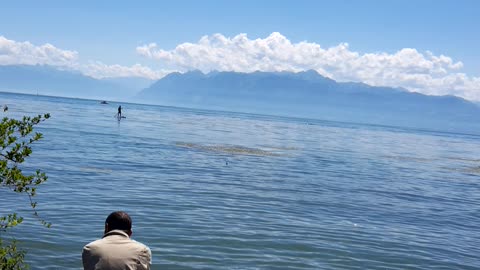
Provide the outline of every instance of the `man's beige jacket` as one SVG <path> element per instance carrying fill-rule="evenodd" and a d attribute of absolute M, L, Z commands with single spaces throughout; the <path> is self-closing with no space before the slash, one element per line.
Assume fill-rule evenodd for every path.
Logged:
<path fill-rule="evenodd" d="M 85 270 L 115 270 L 119 269 L 132 270 L 146 270 L 150 269 L 151 263 L 151 252 L 148 247 L 141 243 L 131 239 L 128 234 L 120 230 L 112 230 L 104 235 L 103 238 L 92 242 L 86 245 L 83 249 L 82 255 L 83 265 Z"/>

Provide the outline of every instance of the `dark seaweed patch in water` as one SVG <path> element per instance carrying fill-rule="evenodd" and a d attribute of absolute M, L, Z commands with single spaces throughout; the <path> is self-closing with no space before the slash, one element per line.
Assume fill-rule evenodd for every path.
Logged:
<path fill-rule="evenodd" d="M 110 169 L 101 168 L 95 167 L 79 167 L 79 170 L 85 172 L 102 173 L 110 173 L 113 171 Z"/>
<path fill-rule="evenodd" d="M 426 158 L 423 158 L 407 156 L 393 156 L 385 155 L 384 158 L 393 159 L 400 161 L 404 161 L 419 162 L 431 162 L 435 159 Z"/>
<path fill-rule="evenodd" d="M 447 157 L 447 159 L 461 161 L 467 162 L 471 162 L 480 163 L 480 159 L 473 159 L 458 157 Z"/>
<path fill-rule="evenodd" d="M 262 145 L 263 148 L 274 150 L 281 150 L 279 151 L 288 150 L 299 150 L 299 148 L 298 147 L 280 146 L 274 146 Z"/>
<path fill-rule="evenodd" d="M 281 154 L 257 148 L 251 148 L 242 146 L 230 145 L 205 145 L 193 143 L 181 142 L 176 142 L 176 146 L 193 149 L 213 152 L 222 153 L 233 154 L 244 155 L 267 156 L 281 156 Z"/>
<path fill-rule="evenodd" d="M 480 166 L 475 166 L 477 167 L 472 167 L 467 169 L 466 172 L 474 174 L 480 174 Z"/>
<path fill-rule="evenodd" d="M 462 163 L 465 165 L 460 167 L 462 168 L 444 168 L 451 171 L 458 171 L 464 173 L 478 175 L 476 174 L 480 174 L 480 159 L 475 159 L 459 157 L 446 157 L 446 159 L 463 162 Z"/>
<path fill-rule="evenodd" d="M 457 171 L 468 174 L 477 175 L 477 174 L 480 175 L 480 166 L 475 166 L 471 167 L 468 167 L 459 169 L 451 168 L 449 169 L 453 171 Z"/>
<path fill-rule="evenodd" d="M 453 167 L 444 167 L 446 166 L 440 167 L 440 168 L 447 171 L 459 172 L 462 173 L 474 175 L 480 175 L 480 166 L 476 165 L 478 166 L 471 166 Z"/>
<path fill-rule="evenodd" d="M 480 166 L 476 166 L 474 167 L 458 168 L 446 167 L 442 167 L 442 169 L 449 171 L 457 172 L 467 174 L 476 175 L 480 175 Z"/>

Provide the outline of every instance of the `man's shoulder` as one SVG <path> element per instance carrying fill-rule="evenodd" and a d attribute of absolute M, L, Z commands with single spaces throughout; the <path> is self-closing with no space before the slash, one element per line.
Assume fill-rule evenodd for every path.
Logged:
<path fill-rule="evenodd" d="M 146 245 L 142 243 L 132 239 L 130 239 L 132 244 L 138 246 L 140 248 L 150 250 L 150 248 Z"/>
<path fill-rule="evenodd" d="M 110 241 L 113 239 L 103 238 L 91 242 L 84 246 L 84 249 L 89 249 L 97 247 L 99 247 L 107 245 L 115 245 L 119 243 L 116 241 Z M 120 240 L 122 244 L 128 244 L 129 247 L 134 247 L 138 249 L 145 249 L 150 250 L 150 248 L 146 245 L 130 238 L 125 238 L 127 239 L 119 239 L 119 242 Z"/>
<path fill-rule="evenodd" d="M 98 239 L 96 240 L 95 240 L 85 245 L 83 249 L 86 250 L 84 249 L 89 249 L 93 247 L 95 247 L 101 245 L 101 244 L 103 241 L 103 239 Z"/>

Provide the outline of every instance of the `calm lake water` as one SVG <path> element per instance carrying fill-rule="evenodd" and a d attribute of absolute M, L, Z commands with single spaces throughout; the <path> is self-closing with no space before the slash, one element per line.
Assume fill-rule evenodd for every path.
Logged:
<path fill-rule="evenodd" d="M 28 212 L 28 199 L 0 188 L 0 215 L 15 210 L 26 216 L 26 221 L 13 232 L 28 251 L 27 259 L 33 269 L 82 269 L 81 250 L 85 244 L 102 236 L 104 219 L 114 210 L 124 210 L 131 214 L 134 224 L 133 238 L 149 246 L 153 254 L 153 269 L 480 269 L 480 140 L 478 136 L 333 122 L 131 104 L 121 104 L 126 118 L 119 122 L 114 118 L 118 103 L 102 105 L 95 101 L 9 94 L 2 93 L 0 103 L 9 105 L 8 116 L 32 115 L 49 111 L 52 117 L 37 128 L 45 138 L 35 145 L 33 154 L 26 164 L 26 169 L 41 168 L 50 178 L 40 187 L 37 198 L 39 214 L 54 225 L 49 229 L 42 227 Z"/>

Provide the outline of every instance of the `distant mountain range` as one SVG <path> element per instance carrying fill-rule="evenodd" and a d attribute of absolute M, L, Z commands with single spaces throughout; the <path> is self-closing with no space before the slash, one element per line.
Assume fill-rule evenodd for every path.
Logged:
<path fill-rule="evenodd" d="M 469 132 L 480 133 L 480 107 L 476 104 L 454 96 L 430 96 L 412 92 L 399 88 L 375 87 L 360 83 L 340 83 L 325 77 L 312 70 L 298 73 L 282 72 L 260 72 L 248 73 L 226 72 L 212 72 L 207 74 L 197 71 L 170 74 L 140 92 L 136 99 L 143 102 L 186 107 L 293 116 L 330 120 L 432 129 L 455 132 Z"/>
<path fill-rule="evenodd" d="M 61 70 L 51 66 L 43 65 L 10 65 L 8 66 L 0 66 L 0 91 L 14 92 L 69 97 L 81 98 L 125 100 L 134 96 L 141 89 L 146 87 L 153 82 L 147 79 L 133 78 L 96 79 L 74 71 Z"/>
<path fill-rule="evenodd" d="M 172 73 L 152 84 L 151 80 L 139 78 L 122 78 L 96 79 L 79 73 L 42 65 L 33 66 L 23 65 L 0 66 L 0 91 L 82 98 L 136 102 L 185 107 L 300 117 L 328 120 L 433 129 L 437 130 L 480 134 L 480 105 L 454 96 L 431 96 L 410 92 L 402 88 L 375 87 L 360 83 L 341 83 L 322 76 L 314 70 L 296 73 L 286 72 L 258 72 L 248 73 L 226 72 L 212 72 L 205 74 L 199 71 L 193 71 L 185 73 Z"/>

